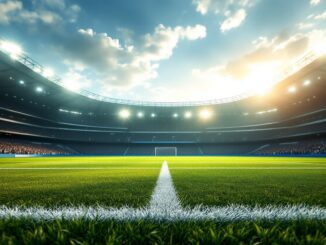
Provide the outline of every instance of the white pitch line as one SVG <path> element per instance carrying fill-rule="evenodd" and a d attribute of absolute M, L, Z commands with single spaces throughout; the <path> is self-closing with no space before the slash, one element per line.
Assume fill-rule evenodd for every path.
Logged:
<path fill-rule="evenodd" d="M 222 207 L 209 207 L 197 206 L 193 208 L 173 209 L 162 211 L 161 209 L 143 208 L 136 209 L 128 207 L 117 208 L 93 207 L 67 207 L 48 209 L 40 207 L 24 208 L 16 207 L 12 208 L 4 206 L 0 206 L 0 219 L 8 219 L 12 218 L 16 219 L 51 220 L 59 219 L 70 220 L 78 219 L 97 220 L 117 220 L 121 221 L 136 220 L 156 220 L 179 221 L 196 221 L 203 220 L 226 221 L 239 221 L 263 219 L 264 220 L 300 220 L 305 219 L 326 220 L 326 209 L 321 207 L 310 207 L 302 205 L 284 206 L 280 206 L 252 207 L 240 205 L 230 205 Z"/>
<path fill-rule="evenodd" d="M 167 163 L 168 162 L 164 161 L 161 169 L 160 174 L 158 179 L 148 207 L 152 212 L 163 213 L 168 213 L 172 211 L 170 210 L 181 210 L 182 208 L 173 184 L 172 180 Z"/>
<path fill-rule="evenodd" d="M 181 170 L 326 170 L 326 167 L 172 167 L 168 169 Z M 11 167 L 13 168 L 7 167 L 8 168 L 3 167 L 5 168 L 0 168 L 0 170 L 153 170 L 160 169 L 157 167 L 84 167 L 86 168 L 80 167 L 43 167 L 45 168 L 39 167 L 28 167 L 24 168 L 18 167 Z"/>
<path fill-rule="evenodd" d="M 185 170 L 326 170 L 326 167 L 171 167 L 170 169 L 180 170 L 184 169 Z"/>
<path fill-rule="evenodd" d="M 263 219 L 264 220 L 299 220 L 303 219 L 326 220 L 326 208 L 320 207 L 311 207 L 303 205 L 273 206 L 271 205 L 263 207 L 257 206 L 253 207 L 242 205 L 229 205 L 221 207 L 205 207 L 200 205 L 193 208 L 189 207 L 183 208 L 182 207 L 174 187 L 167 163 L 164 160 L 159 177 L 148 207 L 144 208 L 137 208 L 124 207 L 120 208 L 106 207 L 71 207 L 53 208 L 31 207 L 29 208 L 0 206 L 0 219 L 21 219 L 19 218 L 38 220 L 53 220 L 57 219 L 70 220 L 78 219 L 95 220 L 116 220 L 120 221 L 137 220 L 141 220 L 192 221 L 206 220 L 223 221 L 239 221 Z"/>
<path fill-rule="evenodd" d="M 38 167 L 32 168 L 34 167 L 18 168 L 14 168 L 16 167 L 11 168 L 7 167 L 9 168 L 0 168 L 0 170 L 156 170 L 160 168 L 158 167 L 144 167 L 146 168 L 138 167 L 139 168 L 128 167 L 122 168 L 124 167 L 106 167 L 108 168 L 102 167 L 91 167 L 93 168 L 85 167 L 86 168 L 78 167 L 65 167 L 61 168 L 59 167 L 55 168 L 51 167 L 46 167 L 42 168 Z"/>

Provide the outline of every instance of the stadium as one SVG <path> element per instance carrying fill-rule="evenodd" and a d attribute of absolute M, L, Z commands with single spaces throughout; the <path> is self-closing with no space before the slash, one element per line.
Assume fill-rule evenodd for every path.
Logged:
<path fill-rule="evenodd" d="M 326 53 L 324 47 L 308 51 L 275 73 L 272 82 L 266 70 L 260 71 L 263 81 L 247 90 L 229 96 L 189 100 L 159 100 L 119 97 L 106 93 L 102 94 L 91 89 L 71 87 L 60 74 L 53 72 L 35 59 L 33 53 L 27 52 L 14 40 L 1 36 L 0 44 L 0 244 L 174 244 L 279 244 L 324 244 L 326 240 L 326 89 Z M 197 39 L 185 32 L 180 38 Z M 18 3 L 21 1 L 5 1 L 4 3 Z M 0 3 L 0 13 L 6 7 Z M 205 96 L 205 89 L 197 92 Z M 87 31 L 87 35 L 94 36 L 93 32 Z"/>

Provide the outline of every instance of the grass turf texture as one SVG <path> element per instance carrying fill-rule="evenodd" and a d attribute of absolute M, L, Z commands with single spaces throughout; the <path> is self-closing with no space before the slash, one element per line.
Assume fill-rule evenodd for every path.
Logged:
<path fill-rule="evenodd" d="M 44 158 L 0 159 L 0 168 L 17 168 L 8 170 L 0 169 L 0 204 L 31 206 L 40 205 L 44 206 L 77 205 L 83 204 L 92 206 L 98 204 L 117 207 L 124 205 L 139 207 L 147 205 L 155 185 L 163 159 L 167 160 L 177 192 L 184 205 L 202 204 L 207 205 L 222 205 L 233 203 L 255 205 L 301 203 L 326 207 L 325 192 L 326 162 L 324 158 L 284 158 L 262 157 L 179 157 L 175 158 L 131 157 L 112 158 L 94 157 L 69 157 L 67 158 Z M 157 222 L 146 220 L 131 222 L 103 221 L 76 219 L 78 220 L 35 221 L 23 219 L 0 219 L 0 244 L 49 244 L 55 242 L 59 244 L 120 244 L 124 243 L 135 244 L 176 244 L 202 243 L 207 244 L 237 244 L 241 243 L 264 244 L 326 244 L 326 221 L 306 220 L 287 222 L 276 221 L 224 222 Z M 42 169 L 36 170 L 36 168 L 69 168 L 64 170 Z M 275 170 L 269 167 L 284 168 Z M 91 168 L 82 170 L 77 168 Z M 294 169 L 298 167 L 307 169 Z"/>
<path fill-rule="evenodd" d="M 326 158 L 252 157 L 50 157 L 48 158 L 0 158 L 0 205 L 16 206 L 14 205 L 31 206 L 39 205 L 47 207 L 66 205 L 72 206 L 77 205 L 93 206 L 97 204 L 116 207 L 126 205 L 134 207 L 146 206 L 152 193 L 163 161 L 167 160 L 175 186 L 183 205 L 224 205 L 231 204 L 264 205 L 273 204 L 277 205 L 296 204 L 302 204 L 326 206 Z"/>
<path fill-rule="evenodd" d="M 168 159 L 170 169 L 176 189 L 184 206 L 192 206 L 201 204 L 215 206 L 222 206 L 230 204 L 243 204 L 252 206 L 259 205 L 263 206 L 271 205 L 303 204 L 326 207 L 326 158 L 307 158 L 243 157 L 223 157 L 217 158 L 212 157 L 194 158 L 185 157 L 183 158 L 172 158 Z"/>
<path fill-rule="evenodd" d="M 72 157 L 68 158 L 32 158 L 0 159 L 0 168 L 30 168 L 28 169 L 0 169 L 0 205 L 15 206 L 40 206 L 49 207 L 66 205 L 71 206 L 81 205 L 92 206 L 97 205 L 118 207 L 123 206 L 139 207 L 147 205 L 155 185 L 161 166 L 161 161 L 154 158 L 119 158 L 87 157 L 83 158 L 77 157 Z M 61 169 L 36 169 L 39 168 L 54 168 L 71 168 L 67 170 Z M 77 169 L 82 167 L 90 169 Z M 100 167 L 104 169 L 95 169 Z"/>
<path fill-rule="evenodd" d="M 0 244 L 111 244 L 326 244 L 326 222 L 307 220 L 288 222 L 275 222 L 271 223 L 262 221 L 233 223 L 199 222 L 190 222 L 160 223 L 148 221 L 124 222 L 108 221 L 94 221 L 82 220 L 64 221 L 60 220 L 49 222 L 36 222 L 29 220 L 0 220 Z"/>

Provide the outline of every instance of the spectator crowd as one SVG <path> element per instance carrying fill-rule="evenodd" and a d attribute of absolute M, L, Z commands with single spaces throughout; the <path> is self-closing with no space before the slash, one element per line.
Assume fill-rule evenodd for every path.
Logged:
<path fill-rule="evenodd" d="M 67 152 L 65 152 L 61 149 L 51 144 L 33 143 L 29 143 L 17 141 L 7 140 L 1 140 L 0 138 L 0 154 L 29 154 L 48 155 L 67 154 Z"/>
<path fill-rule="evenodd" d="M 311 155 L 326 154 L 326 141 L 307 141 L 303 142 L 299 142 L 285 143 L 268 145 L 268 146 L 264 148 L 254 153 L 258 154 L 267 155 Z"/>

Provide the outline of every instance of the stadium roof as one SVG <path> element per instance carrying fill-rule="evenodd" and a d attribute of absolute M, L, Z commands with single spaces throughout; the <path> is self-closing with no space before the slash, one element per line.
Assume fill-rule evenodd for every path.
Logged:
<path fill-rule="evenodd" d="M 145 106 L 175 107 L 199 106 L 208 105 L 214 105 L 228 103 L 238 101 L 262 93 L 268 92 L 267 90 L 272 88 L 276 84 L 286 79 L 319 58 L 319 55 L 314 52 L 309 52 L 294 63 L 286 67 L 279 74 L 275 74 L 275 80 L 267 87 L 262 90 L 249 91 L 238 95 L 224 98 L 198 101 L 173 102 L 137 100 L 121 99 L 114 98 L 94 93 L 90 91 L 82 89 L 74 91 L 79 94 L 95 100 L 117 104 Z M 19 50 L 19 47 L 3 39 L 0 39 L 0 51 L 11 57 L 15 62 L 19 62 L 45 78 L 49 81 L 68 89 L 66 85 L 61 78 L 54 74 L 46 68 Z"/>

